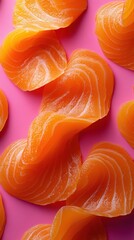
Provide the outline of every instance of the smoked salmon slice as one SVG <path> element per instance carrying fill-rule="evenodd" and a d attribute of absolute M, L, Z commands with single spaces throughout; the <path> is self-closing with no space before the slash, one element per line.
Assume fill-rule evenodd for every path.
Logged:
<path fill-rule="evenodd" d="M 2 239 L 2 236 L 4 231 L 6 220 L 5 212 L 2 199 L 2 198 L 0 194 L 0 239 Z"/>
<path fill-rule="evenodd" d="M 132 159 L 126 151 L 121 147 L 107 142 L 99 143 L 93 147 L 82 167 L 79 181 L 78 182 L 77 189 L 74 194 L 71 195 L 67 201 L 67 204 L 71 205 L 75 205 L 87 210 L 91 213 L 95 215 L 109 217 L 114 217 L 129 214 L 133 210 L 134 206 L 134 163 Z"/>
<path fill-rule="evenodd" d="M 5 125 L 8 118 L 8 101 L 6 96 L 2 90 L 0 88 L 0 132 L 1 132 Z"/>
<path fill-rule="evenodd" d="M 103 51 L 107 58 L 108 58 L 119 65 L 125 68 L 132 70 L 134 70 L 134 24 L 129 25 L 123 24 L 123 20 L 124 2 L 116 2 L 118 1 L 104 5 L 98 12 L 96 18 L 96 32 L 98 39 L 98 40 Z M 125 9 L 127 5 L 127 1 L 125 7 Z M 127 13 L 128 13 L 129 9 L 128 12 L 126 9 Z M 128 1 L 131 2 L 133 1 Z"/>
<path fill-rule="evenodd" d="M 19 198 L 35 204 L 44 205 L 67 199 L 76 189 L 78 180 L 80 175 L 81 163 L 81 153 L 78 140 L 78 133 L 93 123 L 107 115 L 109 110 L 112 96 L 114 80 L 112 71 L 106 62 L 99 56 L 95 53 L 85 50 L 79 50 L 74 52 L 70 60 L 67 68 L 64 74 L 59 78 L 44 87 L 44 94 L 40 113 L 33 121 L 29 129 L 27 140 L 20 140 L 14 143 L 7 148 L 2 155 L 0 161 L 0 181 L 3 187 L 12 195 Z"/>
<path fill-rule="evenodd" d="M 27 231 L 26 231 L 24 235 L 21 239 L 22 240 L 50 240 L 50 232 L 51 226 L 50 224 L 46 225 L 41 224 L 36 226 L 35 226 L 31 228 Z"/>
<path fill-rule="evenodd" d="M 80 1 L 72 0 L 47 0 L 43 1 L 39 0 L 35 1 L 36 0 L 17 0 L 14 11 L 13 20 L 15 27 L 20 28 L 24 28 L 24 29 L 36 31 L 57 29 L 62 28 L 64 28 L 68 26 L 72 23 L 86 10 L 87 6 L 87 0 L 78 0 Z"/>
<path fill-rule="evenodd" d="M 21 89 L 25 91 L 30 91 L 41 87 L 60 76 L 64 71 L 67 66 L 67 60 L 65 51 L 57 38 L 56 33 L 53 31 L 36 32 L 24 30 L 23 29 L 19 29 L 11 32 L 6 38 L 1 48 L 0 55 L 0 60 L 4 70 L 11 81 L 17 86 Z"/>
<path fill-rule="evenodd" d="M 132 101 L 129 101 L 123 104 L 119 110 L 117 119 L 118 127 L 119 130 L 122 135 L 130 145 L 133 149 L 134 147 L 134 100 L 130 100 Z"/>
<path fill-rule="evenodd" d="M 39 239 L 48 240 L 78 240 L 105 240 L 107 239 L 107 235 L 101 218 L 96 216 L 91 215 L 90 213 L 80 208 L 76 207 L 62 207 L 57 213 L 51 226 L 51 227 L 47 225 L 38 225 L 30 229 L 26 232 L 22 238 L 22 240 L 36 240 L 38 236 L 42 236 L 43 237 Z M 47 229 L 48 229 L 48 234 L 46 238 L 46 235 Z M 43 232 L 44 230 L 44 234 L 43 236 Z"/>
<path fill-rule="evenodd" d="M 134 24 L 134 1 L 132 0 L 126 0 L 124 5 L 123 16 L 123 24 L 127 26 L 131 24 Z"/>

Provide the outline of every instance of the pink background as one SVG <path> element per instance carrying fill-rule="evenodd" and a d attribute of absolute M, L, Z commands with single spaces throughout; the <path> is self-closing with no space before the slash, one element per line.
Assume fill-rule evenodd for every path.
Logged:
<path fill-rule="evenodd" d="M 110 141 L 122 145 L 130 154 L 134 159 L 134 152 L 127 143 L 121 136 L 117 129 L 116 118 L 119 107 L 123 102 L 134 98 L 134 73 L 124 69 L 107 60 L 115 75 L 115 89 L 110 113 L 106 118 L 90 127 L 82 133 L 80 135 L 80 142 L 82 151 L 84 158 L 93 144 L 99 141 Z M 4 90 L 8 98 L 9 104 L 9 118 L 6 126 L 0 135 L 0 153 L 2 153 L 6 146 L 16 139 L 23 138 L 27 136 L 28 127 L 38 112 L 42 94 L 42 89 L 30 93 L 28 92 L 23 92 L 17 88 L 8 80 L 1 67 L 0 68 L 0 88 Z M 4 234 L 2 240 L 19 240 L 23 234 L 29 227 L 42 223 L 51 223 L 55 214 L 59 207 L 55 205 L 42 207 L 36 206 L 16 199 L 8 195 L 0 185 L 0 191 L 3 197 L 7 218 L 7 222 Z M 86 48 L 95 51 L 104 57 L 104 56 L 99 46 L 95 33 L 95 15 L 98 8 L 105 3 L 111 2 L 109 0 L 89 0 L 88 9 L 74 24 L 67 29 L 59 30 L 58 33 L 62 43 L 66 50 L 69 57 L 74 48 Z M 108 232 L 109 240 L 130 240 L 134 239 L 134 212 L 128 216 L 105 220 L 105 224 Z M 8 32 L 13 29 L 12 22 L 12 14 L 15 0 L 0 0 L 0 45 Z"/>

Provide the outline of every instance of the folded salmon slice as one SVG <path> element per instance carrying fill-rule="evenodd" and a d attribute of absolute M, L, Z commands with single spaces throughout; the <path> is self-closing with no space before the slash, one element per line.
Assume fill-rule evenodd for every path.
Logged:
<path fill-rule="evenodd" d="M 8 118 L 8 101 L 6 96 L 2 90 L 0 90 L 0 132 L 1 132 L 5 125 Z"/>
<path fill-rule="evenodd" d="M 15 7 L 13 18 L 13 22 L 16 28 L 24 28 L 28 30 L 32 30 L 36 31 L 41 30 L 50 30 L 55 29 L 64 28 L 68 26 L 72 23 L 86 10 L 87 6 L 87 0 L 78 0 L 80 1 L 72 0 L 46 0 L 44 1 L 40 0 L 34 1 L 36 0 L 17 0 Z"/>
<path fill-rule="evenodd" d="M 95 215 L 103 216 L 108 217 L 114 217 L 129 214 L 133 210 L 134 206 L 134 163 L 132 159 L 129 155 L 124 149 L 117 145 L 111 143 L 103 142 L 105 143 L 100 143 L 94 146 L 83 165 L 81 171 L 80 178 L 78 182 L 77 189 L 73 195 L 67 200 L 67 204 L 71 205 L 75 205 L 87 210 L 91 213 Z"/>
<path fill-rule="evenodd" d="M 33 240 L 37 239 L 38 236 L 42 236 L 42 239 L 47 240 L 62 240 L 95 240 L 93 239 L 100 240 L 105 240 L 107 239 L 107 235 L 101 218 L 92 215 L 88 212 L 80 208 L 76 207 L 62 207 L 58 212 L 55 217 L 51 227 L 47 225 L 38 225 L 30 229 L 26 232 L 22 238 L 22 240 Z M 47 236 L 46 235 L 46 230 L 47 228 L 49 232 Z M 44 230 L 44 234 L 43 236 L 43 232 Z"/>
<path fill-rule="evenodd" d="M 124 5 L 123 16 L 123 21 L 124 25 L 129 26 L 127 25 L 134 24 L 134 1 L 132 0 L 126 0 Z"/>
<path fill-rule="evenodd" d="M 89 212 L 77 207 L 67 206 L 69 207 L 62 207 L 58 212 L 55 217 L 51 227 L 50 236 L 52 240 L 57 240 L 61 239 L 68 240 L 94 240 L 92 239 L 101 240 L 106 240 L 107 238 L 106 232 L 101 218 L 96 216 L 91 215 Z"/>
<path fill-rule="evenodd" d="M 94 52 L 84 49 L 78 49 L 73 52 L 70 59 L 66 70 L 64 74 L 56 80 L 49 84 L 44 87 L 44 91 L 43 98 L 40 111 L 52 111 L 70 116 L 79 118 L 89 122 L 90 124 L 102 118 L 108 114 L 110 108 L 112 93 L 113 95 L 114 81 L 114 77 L 111 69 L 104 59 Z"/>
<path fill-rule="evenodd" d="M 98 55 L 87 50 L 80 50 L 74 52 L 71 58 L 66 71 L 63 75 L 52 83 L 45 86 L 44 95 L 42 102 L 40 114 L 34 119 L 30 127 L 27 139 L 18 141 L 7 148 L 2 155 L 0 161 L 0 181 L 4 188 L 11 194 L 19 198 L 36 204 L 43 205 L 52 203 L 58 201 L 66 200 L 76 189 L 78 180 L 80 175 L 81 161 L 81 154 L 79 146 L 78 137 L 79 132 L 98 120 L 106 116 L 109 110 L 112 96 L 114 80 L 112 71 L 104 60 Z"/>
<path fill-rule="evenodd" d="M 0 181 L 3 186 L 7 192 L 16 197 L 32 203 L 40 205 L 44 205 L 59 201 L 65 200 L 75 191 L 79 176 L 80 172 L 81 162 L 81 155 L 77 141 L 72 141 L 67 144 L 61 143 L 59 147 L 55 149 L 55 141 L 49 141 L 50 148 L 48 151 L 47 146 L 44 142 L 44 153 L 42 150 L 43 156 L 39 157 L 33 155 L 36 151 L 28 153 L 27 150 L 29 148 L 30 142 L 26 144 L 26 140 L 20 140 L 16 142 L 10 146 L 8 148 L 1 157 L 0 177 Z M 39 138 L 32 142 L 32 149 L 36 146 L 37 142 L 42 140 Z M 39 134 L 33 130 L 33 134 Z M 38 143 L 38 149 L 41 153 L 41 151 Z M 44 139 L 48 136 L 45 134 Z M 41 128 L 42 132 L 44 130 Z"/>
<path fill-rule="evenodd" d="M 30 91 L 41 87 L 60 76 L 64 71 L 67 66 L 67 62 L 66 55 L 65 51 L 59 41 L 54 31 L 35 32 L 19 29 L 11 32 L 6 38 L 1 48 L 0 53 L 0 60 L 4 70 L 11 81 L 21 89 L 25 91 Z"/>
<path fill-rule="evenodd" d="M 133 149 L 134 147 L 134 100 L 130 100 L 132 101 L 129 101 L 123 104 L 119 110 L 117 119 L 118 127 L 119 130 L 122 135 L 130 145 Z"/>
<path fill-rule="evenodd" d="M 103 51 L 107 58 L 108 58 L 119 65 L 125 68 L 132 70 L 134 70 L 134 21 L 133 24 L 127 25 L 123 24 L 123 20 L 124 2 L 116 2 L 118 1 L 104 5 L 98 12 L 96 18 L 96 32 L 98 39 L 98 40 Z M 127 2 L 126 5 L 124 6 L 127 6 Z"/>
<path fill-rule="evenodd" d="M 5 212 L 3 204 L 1 194 L 0 197 L 0 239 L 2 239 L 2 236 L 4 231 L 6 220 Z"/>

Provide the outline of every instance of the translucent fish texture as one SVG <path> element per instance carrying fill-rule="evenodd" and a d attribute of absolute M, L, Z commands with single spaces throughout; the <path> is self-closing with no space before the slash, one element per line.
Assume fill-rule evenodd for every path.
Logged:
<path fill-rule="evenodd" d="M 134 147 L 134 100 L 133 100 L 126 102 L 121 106 L 119 110 L 117 119 L 118 127 L 119 130 L 122 135 L 130 145 L 133 149 Z"/>
<path fill-rule="evenodd" d="M 17 86 L 21 89 L 25 91 L 31 91 L 37 89 L 54 80 L 62 74 L 67 66 L 67 60 L 65 51 L 59 41 L 54 31 L 35 32 L 31 31 L 27 31 L 24 29 L 19 29 L 13 31 L 8 35 L 4 41 L 0 51 L 0 58 L 1 64 L 5 72 L 11 81 Z"/>
<path fill-rule="evenodd" d="M 66 200 L 76 189 L 80 175 L 81 163 L 81 153 L 78 140 L 78 134 L 84 129 L 108 114 L 110 108 L 114 82 L 113 74 L 107 63 L 97 54 L 86 50 L 78 50 L 73 53 L 65 72 L 61 77 L 47 85 L 45 85 L 43 98 L 39 115 L 34 119 L 30 126 L 27 139 L 19 140 L 11 145 L 5 150 L 0 159 L 0 181 L 3 187 L 11 194 L 21 199 L 40 205 L 44 205 L 59 201 Z"/>
<path fill-rule="evenodd" d="M 34 227 L 33 227 L 26 232 L 23 237 L 22 240 L 36 240 L 38 236 L 41 236 L 43 240 L 58 240 L 62 239 L 67 240 L 95 240 L 93 239 L 100 240 L 105 240 L 107 239 L 107 235 L 101 218 L 96 216 L 91 215 L 90 213 L 80 208 L 76 207 L 62 207 L 57 213 L 51 226 L 49 225 L 38 225 Z"/>
<path fill-rule="evenodd" d="M 112 2 L 101 7 L 96 16 L 96 32 L 98 39 L 98 40 L 103 51 L 107 58 L 108 58 L 117 64 L 127 69 L 134 71 L 134 1 L 132 0 L 130 1 L 125 1 L 127 2 L 120 1 Z"/>
<path fill-rule="evenodd" d="M 127 152 L 121 147 L 117 145 L 110 143 L 106 142 L 102 142 L 95 145 L 89 154 L 86 160 L 82 166 L 81 172 L 76 191 L 74 193 L 67 201 L 67 204 L 71 205 L 75 205 L 87 210 L 91 213 L 95 215 L 109 217 L 114 217 L 122 215 L 126 215 L 133 211 L 134 205 L 134 162 Z"/>
<path fill-rule="evenodd" d="M 38 0 L 17 0 L 16 3 L 14 11 L 13 22 L 16 28 L 24 28 L 28 30 L 40 31 L 43 30 L 51 30 L 68 27 L 71 24 L 86 10 L 87 6 L 87 0 L 78 0 L 80 1 L 72 0 L 63 0 L 65 1 L 59 0 L 44 0 L 46 1 Z"/>
<path fill-rule="evenodd" d="M 2 90 L 0 90 L 0 133 L 2 131 L 5 125 L 8 118 L 8 101 L 6 96 Z"/>

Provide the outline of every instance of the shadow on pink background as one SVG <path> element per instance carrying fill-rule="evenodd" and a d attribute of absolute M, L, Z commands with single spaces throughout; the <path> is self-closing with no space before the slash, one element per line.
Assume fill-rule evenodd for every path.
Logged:
<path fill-rule="evenodd" d="M 134 152 L 127 143 L 121 136 L 117 129 L 116 118 L 119 107 L 123 102 L 134 98 L 134 92 L 133 88 L 134 84 L 134 73 L 124 69 L 107 60 L 115 75 L 115 89 L 110 113 L 106 118 L 101 121 L 99 121 L 80 134 L 80 141 L 83 158 L 87 156 L 89 150 L 94 143 L 101 141 L 110 141 L 122 145 L 130 154 L 134 159 Z M 6 146 L 17 139 L 26 137 L 29 126 L 31 122 L 38 113 L 42 94 L 42 89 L 30 93 L 28 92 L 23 92 L 16 87 L 8 80 L 1 67 L 0 68 L 0 88 L 4 90 L 8 98 L 9 104 L 9 119 L 7 125 L 1 134 L 0 132 L 0 153 L 2 153 Z M 10 196 L 0 187 L 0 191 L 2 195 L 6 211 L 7 222 L 4 234 L 2 240 L 20 240 L 25 230 L 32 226 L 42 223 L 51 223 L 56 212 L 61 207 L 57 205 L 41 207 L 30 204 L 14 198 Z M 66 29 L 58 30 L 57 33 L 62 43 L 66 50 L 69 57 L 74 49 L 79 48 L 86 48 L 95 51 L 105 58 L 99 46 L 95 33 L 95 15 L 98 8 L 105 3 L 111 2 L 109 0 L 89 0 L 88 10 L 71 26 Z M 109 240 L 134 240 L 134 212 L 128 216 L 111 219 L 105 219 L 104 221 L 108 232 Z M 0 45 L 5 37 L 13 28 L 12 23 L 12 14 L 15 0 L 0 0 Z"/>

